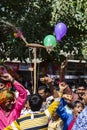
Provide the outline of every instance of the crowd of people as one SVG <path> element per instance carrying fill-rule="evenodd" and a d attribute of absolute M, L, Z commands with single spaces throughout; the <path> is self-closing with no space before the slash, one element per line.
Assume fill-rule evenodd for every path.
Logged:
<path fill-rule="evenodd" d="M 0 75 L 0 130 L 87 130 L 87 84 L 83 82 L 77 85 L 76 91 L 73 92 L 72 88 L 69 85 L 65 80 L 57 83 L 54 82 L 54 80 L 47 76 L 42 77 L 39 82 L 38 84 L 38 88 L 35 94 L 31 93 L 28 89 L 16 80 L 8 73 L 3 73 L 5 74 Z M 10 83 L 10 85 L 8 88 L 8 83 Z"/>

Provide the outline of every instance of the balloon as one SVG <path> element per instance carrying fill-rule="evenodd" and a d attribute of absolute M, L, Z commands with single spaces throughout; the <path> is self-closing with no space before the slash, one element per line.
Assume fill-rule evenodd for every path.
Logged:
<path fill-rule="evenodd" d="M 44 46 L 51 46 L 55 47 L 57 44 L 55 36 L 51 35 L 47 35 L 44 39 Z"/>
<path fill-rule="evenodd" d="M 67 28 L 65 24 L 61 22 L 62 23 L 58 23 L 55 27 L 54 31 L 56 36 L 57 41 L 61 41 L 62 37 L 63 38 L 67 31 Z"/>
<path fill-rule="evenodd" d="M 59 41 L 60 43 L 61 39 L 61 38 L 58 34 L 56 37 L 57 41 Z"/>

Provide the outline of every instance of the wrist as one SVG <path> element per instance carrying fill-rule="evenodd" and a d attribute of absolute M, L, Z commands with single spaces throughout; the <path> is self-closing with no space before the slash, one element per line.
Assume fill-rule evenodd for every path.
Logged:
<path fill-rule="evenodd" d="M 13 84 L 14 84 L 15 79 L 13 77 L 11 80 L 12 85 Z"/>

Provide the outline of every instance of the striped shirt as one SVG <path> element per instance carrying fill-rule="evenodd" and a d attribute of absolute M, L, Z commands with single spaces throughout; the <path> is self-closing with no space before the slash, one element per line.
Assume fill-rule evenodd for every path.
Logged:
<path fill-rule="evenodd" d="M 19 118 L 15 121 L 11 123 L 12 124 L 4 129 L 5 130 L 47 130 L 48 128 L 48 122 L 50 118 L 51 118 L 53 114 L 56 110 L 57 109 L 59 104 L 59 100 L 57 101 L 55 101 L 49 106 L 50 107 L 43 112 L 38 111 L 40 112 L 33 112 L 30 114 L 28 114 Z"/>

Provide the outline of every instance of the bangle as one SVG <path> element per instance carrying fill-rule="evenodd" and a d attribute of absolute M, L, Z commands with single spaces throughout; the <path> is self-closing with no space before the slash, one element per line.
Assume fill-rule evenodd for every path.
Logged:
<path fill-rule="evenodd" d="M 16 79 L 12 78 L 11 83 L 13 84 L 15 80 Z"/>

